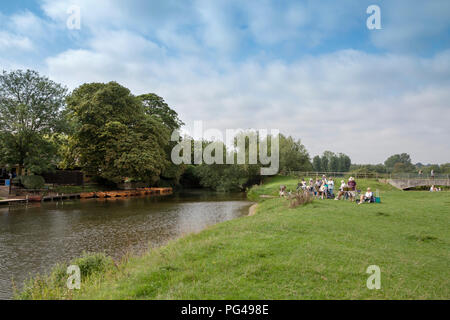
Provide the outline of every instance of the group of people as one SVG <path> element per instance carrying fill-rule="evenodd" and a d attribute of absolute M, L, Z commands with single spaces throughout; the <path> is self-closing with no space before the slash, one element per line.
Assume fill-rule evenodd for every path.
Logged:
<path fill-rule="evenodd" d="M 356 188 L 357 184 L 354 178 L 350 177 L 346 183 L 345 180 L 341 180 L 341 183 L 336 197 L 334 193 L 335 185 L 333 178 L 328 179 L 324 174 L 321 179 L 317 179 L 314 181 L 311 177 L 308 184 L 304 179 L 298 183 L 296 192 L 304 191 L 302 192 L 309 192 L 313 196 L 317 198 L 324 199 L 328 199 L 341 200 L 342 198 L 346 199 L 350 199 L 352 201 L 356 200 L 357 191 Z M 366 192 L 360 196 L 358 204 L 366 202 L 375 202 L 375 199 L 373 193 L 369 187 Z M 291 192 L 286 193 L 286 186 L 282 185 L 284 186 L 280 186 L 280 196 L 287 196 L 291 194 Z"/>
<path fill-rule="evenodd" d="M 316 179 L 315 183 L 311 177 L 308 184 L 304 179 L 298 183 L 297 188 L 297 192 L 301 190 L 305 192 L 309 192 L 316 197 L 321 199 L 328 198 L 334 198 L 334 182 L 333 178 L 327 179 L 324 174 L 321 179 Z"/>
<path fill-rule="evenodd" d="M 437 186 L 432 185 L 430 189 L 430 192 L 438 192 L 442 190 L 440 187 L 435 187 Z"/>

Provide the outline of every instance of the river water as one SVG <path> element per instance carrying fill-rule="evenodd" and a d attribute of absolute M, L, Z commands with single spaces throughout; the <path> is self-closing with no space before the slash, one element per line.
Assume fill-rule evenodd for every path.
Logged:
<path fill-rule="evenodd" d="M 12 295 L 12 278 L 16 284 L 21 284 L 31 275 L 49 272 L 56 263 L 70 260 L 81 255 L 83 251 L 94 252 L 103 252 L 117 259 L 127 252 L 139 253 L 150 247 L 162 246 L 170 240 L 193 232 L 197 232 L 211 225 L 247 214 L 251 203 L 247 201 L 244 194 L 227 194 L 196 190 L 191 190 L 169 196 L 159 197 L 154 196 L 123 199 L 98 199 L 72 200 L 61 202 L 49 202 L 6 207 L 0 206 L 0 299 L 10 299 Z"/>

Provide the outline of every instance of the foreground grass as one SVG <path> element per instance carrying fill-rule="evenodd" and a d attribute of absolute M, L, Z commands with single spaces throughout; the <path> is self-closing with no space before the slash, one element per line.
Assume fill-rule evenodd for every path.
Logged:
<path fill-rule="evenodd" d="M 449 224 L 450 193 L 410 192 L 395 191 L 388 186 L 367 180 L 359 181 L 359 188 L 370 186 L 381 191 L 382 203 L 358 205 L 346 201 L 318 200 L 311 204 L 293 209 L 288 209 L 288 201 L 277 198 L 261 201 L 255 215 L 218 224 L 203 231 L 172 242 L 167 246 L 150 251 L 144 256 L 130 258 L 97 277 L 91 277 L 82 283 L 82 288 L 69 296 L 75 299 L 446 299 L 450 298 L 449 285 L 450 243 Z M 261 194 L 276 194 L 280 183 L 295 187 L 297 180 L 278 177 L 250 191 L 248 196 L 256 199 Z M 368 265 L 378 265 L 381 269 L 381 290 L 367 290 L 366 282 L 369 275 L 365 273 Z M 43 295 L 34 294 L 33 298 L 67 298 L 58 291 L 42 290 Z"/>

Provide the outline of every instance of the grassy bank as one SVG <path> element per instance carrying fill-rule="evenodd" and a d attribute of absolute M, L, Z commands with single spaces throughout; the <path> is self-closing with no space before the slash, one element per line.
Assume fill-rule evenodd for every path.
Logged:
<path fill-rule="evenodd" d="M 449 283 L 450 247 L 449 215 L 450 193 L 410 192 L 397 191 L 390 187 L 372 180 L 358 181 L 358 189 L 369 186 L 380 190 L 382 203 L 358 205 L 346 201 L 318 200 L 305 206 L 289 209 L 287 200 L 277 198 L 263 199 L 258 196 L 263 194 L 276 195 L 280 184 L 284 184 L 294 191 L 297 180 L 290 178 L 276 177 L 249 191 L 249 197 L 260 202 L 255 215 L 221 223 L 199 233 L 186 236 L 161 248 L 152 250 L 140 257 L 130 257 L 117 265 L 111 265 L 102 272 L 84 278 L 80 290 L 68 294 L 54 288 L 59 284 L 48 279 L 38 286 L 32 286 L 20 298 L 128 299 L 384 299 L 446 299 L 450 297 Z M 369 275 L 365 273 L 368 265 L 378 265 L 381 269 L 381 290 L 367 290 L 366 282 Z"/>

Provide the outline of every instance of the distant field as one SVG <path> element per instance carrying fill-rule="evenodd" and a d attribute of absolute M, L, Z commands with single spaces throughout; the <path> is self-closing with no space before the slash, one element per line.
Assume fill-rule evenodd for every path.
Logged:
<path fill-rule="evenodd" d="M 276 195 L 280 184 L 285 184 L 294 191 L 297 179 L 277 177 L 249 191 L 249 197 L 260 202 L 256 215 L 218 224 L 204 231 L 172 242 L 167 246 L 148 252 L 145 256 L 133 258 L 82 284 L 82 289 L 69 298 L 82 299 L 450 299 L 450 230 L 450 192 L 433 193 L 422 191 L 403 192 L 372 180 L 358 180 L 358 189 L 364 189 L 368 186 L 380 190 L 382 203 L 358 205 L 346 201 L 318 200 L 306 206 L 289 209 L 287 200 L 278 198 L 261 200 L 258 195 L 266 194 Z M 378 265 L 381 270 L 381 290 L 369 290 L 366 286 L 368 275 L 365 270 L 371 265 Z M 66 298 L 59 290 L 53 290 L 50 285 L 30 290 L 33 294 L 21 298 Z"/>

